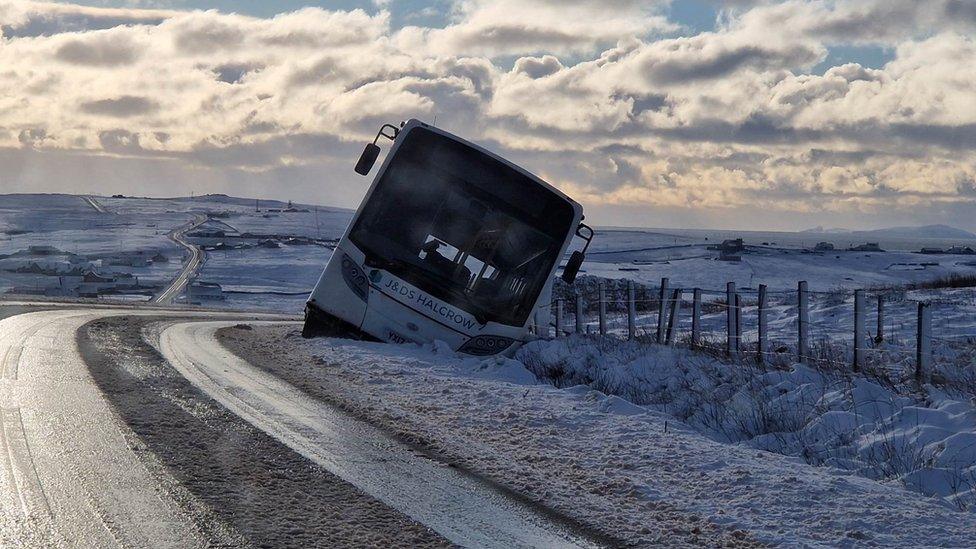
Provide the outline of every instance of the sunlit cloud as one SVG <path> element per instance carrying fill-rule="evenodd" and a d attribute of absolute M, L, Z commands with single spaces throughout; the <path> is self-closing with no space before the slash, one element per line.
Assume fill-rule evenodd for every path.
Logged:
<path fill-rule="evenodd" d="M 87 181 L 71 181 L 77 191 L 101 185 L 107 191 L 135 185 L 146 194 L 172 194 L 174 176 L 187 179 L 174 184 L 235 193 L 235 178 L 314 200 L 352 205 L 365 184 L 348 172 L 356 150 L 383 123 L 418 117 L 482 143 L 542 175 L 606 217 L 626 210 L 628 223 L 654 224 L 634 212 L 679 209 L 740 213 L 757 224 L 770 212 L 887 212 L 910 209 L 941 216 L 943 204 L 969 205 L 976 194 L 976 40 L 976 16 L 965 2 L 803 1 L 722 4 L 715 29 L 693 34 L 667 18 L 667 3 L 524 0 L 499 2 L 459 1 L 443 27 L 392 26 L 387 4 L 378 2 L 372 11 L 308 8 L 267 18 L 207 11 L 112 9 L 9 0 L 0 7 L 0 144 L 6 158 L 23 157 L 0 183 L 0 190 L 56 189 L 39 175 L 71 163 L 98 166 Z M 891 51 L 891 62 L 875 68 L 848 61 L 814 75 L 813 70 L 836 44 L 877 44 Z M 111 162 L 145 167 L 144 177 L 113 178 Z"/>

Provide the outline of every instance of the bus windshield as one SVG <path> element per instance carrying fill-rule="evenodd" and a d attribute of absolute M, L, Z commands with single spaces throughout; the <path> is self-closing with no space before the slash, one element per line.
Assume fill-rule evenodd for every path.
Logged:
<path fill-rule="evenodd" d="M 490 321 L 523 326 L 556 260 L 573 222 L 574 212 L 569 202 L 513 168 L 459 142 L 421 127 L 407 133 L 350 233 L 350 240 L 366 253 L 368 264 L 388 271 L 436 297 L 474 315 L 482 323 Z"/>

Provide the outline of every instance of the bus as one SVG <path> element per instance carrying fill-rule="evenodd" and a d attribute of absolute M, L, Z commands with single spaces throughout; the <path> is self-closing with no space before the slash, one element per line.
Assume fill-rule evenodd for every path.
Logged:
<path fill-rule="evenodd" d="M 364 151 L 354 171 L 367 176 L 381 153 L 377 141 L 383 136 L 394 143 L 307 301 L 303 337 L 342 336 L 404 344 L 443 341 L 459 352 L 479 356 L 510 354 L 532 336 L 532 328 L 544 309 L 546 328 L 553 280 L 561 260 L 577 236 L 586 244 L 572 253 L 563 270 L 562 280 L 573 283 L 594 233 L 584 222 L 582 206 L 531 173 L 476 145 L 426 123 L 412 119 L 397 126 L 385 124 Z"/>

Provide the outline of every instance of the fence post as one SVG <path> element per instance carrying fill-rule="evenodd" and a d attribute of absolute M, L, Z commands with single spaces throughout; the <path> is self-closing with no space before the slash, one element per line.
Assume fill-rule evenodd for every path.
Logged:
<path fill-rule="evenodd" d="M 854 355 L 853 372 L 860 372 L 864 365 L 865 338 L 866 326 L 865 301 L 865 291 L 860 289 L 855 291 L 854 298 Z"/>
<path fill-rule="evenodd" d="M 604 283 L 601 281 L 598 286 L 599 292 L 599 331 L 600 335 L 606 335 L 607 331 L 606 328 L 606 296 Z"/>
<path fill-rule="evenodd" d="M 692 346 L 696 347 L 700 345 L 701 331 L 701 325 L 700 316 L 701 318 L 702 293 L 700 288 L 695 288 L 693 292 L 692 329 Z"/>
<path fill-rule="evenodd" d="M 768 336 L 767 331 L 767 285 L 760 284 L 758 290 L 758 309 L 757 314 L 758 318 L 757 361 L 761 364 L 765 362 L 765 354 L 767 350 L 767 340 Z"/>
<path fill-rule="evenodd" d="M 736 342 L 736 290 L 734 282 L 728 282 L 726 299 L 727 307 L 727 354 L 731 357 L 737 353 Z"/>
<path fill-rule="evenodd" d="M 743 308 L 742 303 L 742 298 L 740 293 L 736 292 L 735 297 L 735 352 L 737 357 L 741 354 L 743 337 L 742 334 L 742 312 Z"/>
<path fill-rule="evenodd" d="M 930 381 L 931 369 L 931 312 L 928 303 L 918 302 L 917 336 L 916 379 L 919 383 L 926 383 Z"/>
<path fill-rule="evenodd" d="M 881 344 L 884 340 L 884 295 L 879 294 L 877 298 L 877 327 L 875 341 L 876 344 Z"/>
<path fill-rule="evenodd" d="M 636 336 L 636 308 L 635 289 L 633 281 L 628 281 L 628 340 L 634 340 Z"/>
<path fill-rule="evenodd" d="M 672 345 L 676 330 L 676 326 L 680 309 L 680 304 L 683 293 L 683 289 L 675 289 L 672 294 L 670 312 L 666 338 L 666 345 Z"/>
<path fill-rule="evenodd" d="M 582 295 L 578 294 L 576 295 L 575 312 L 575 326 L 577 334 L 581 334 L 584 332 L 583 323 L 583 300 Z"/>
<path fill-rule="evenodd" d="M 556 302 L 555 327 L 555 337 L 558 338 L 563 335 L 563 299 L 557 299 Z"/>
<path fill-rule="evenodd" d="M 667 302 L 669 282 L 669 278 L 662 278 L 660 292 L 660 300 L 656 341 L 659 345 L 664 342 L 665 334 L 665 323 L 667 312 Z"/>
<path fill-rule="evenodd" d="M 798 320 L 797 324 L 798 328 L 798 341 L 797 346 L 798 362 L 803 362 L 809 355 L 808 346 L 809 315 L 808 306 L 807 281 L 800 281 L 798 284 Z"/>

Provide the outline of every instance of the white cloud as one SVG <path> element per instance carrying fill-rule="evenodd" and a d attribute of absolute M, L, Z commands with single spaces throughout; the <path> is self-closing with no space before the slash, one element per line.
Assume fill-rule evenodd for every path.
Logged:
<path fill-rule="evenodd" d="M 14 0 L 0 6 L 0 150 L 4 157 L 98 164 L 100 170 L 111 162 L 147 166 L 146 182 L 165 172 L 230 186 L 237 176 L 256 185 L 283 177 L 326 198 L 352 200 L 364 184 L 347 174 L 352 155 L 380 124 L 418 116 L 485 144 L 544 176 L 602 212 L 635 208 L 770 212 L 837 212 L 918 209 L 918 200 L 969 205 L 976 194 L 976 64 L 976 45 L 962 4 L 940 0 L 925 14 L 900 0 L 891 5 L 894 14 L 907 10 L 928 21 L 958 20 L 924 32 L 903 21 L 892 27 L 857 23 L 880 14 L 880 3 L 793 1 L 772 5 L 737 5 L 718 30 L 691 36 L 660 36 L 674 29 L 654 4 L 623 0 L 614 3 L 537 1 L 462 2 L 447 28 L 390 28 L 390 13 L 309 8 L 267 19 L 205 11 L 108 10 Z M 847 62 L 820 75 L 805 74 L 837 42 L 884 41 L 892 47 L 893 61 L 877 69 Z M 0 181 L 0 185 L 38 185 L 36 172 L 23 169 Z M 179 163 L 179 169 L 159 169 L 160 164 Z M 336 177 L 335 189 L 322 182 Z"/>

